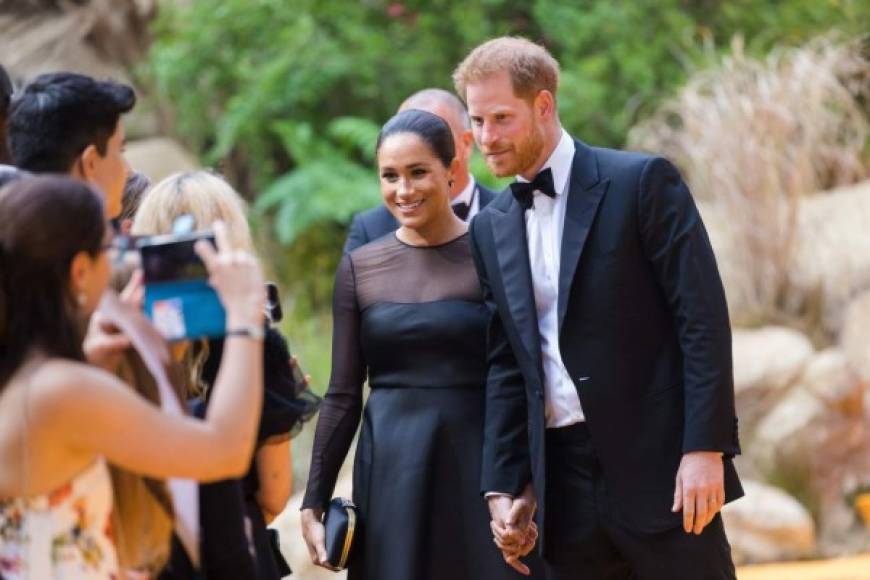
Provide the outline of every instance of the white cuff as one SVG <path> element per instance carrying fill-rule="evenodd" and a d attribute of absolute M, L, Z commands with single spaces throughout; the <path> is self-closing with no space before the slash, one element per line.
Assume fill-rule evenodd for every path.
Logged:
<path fill-rule="evenodd" d="M 506 497 L 510 499 L 514 499 L 513 495 L 507 493 L 499 492 L 486 492 L 484 496 L 487 500 L 491 497 Z"/>

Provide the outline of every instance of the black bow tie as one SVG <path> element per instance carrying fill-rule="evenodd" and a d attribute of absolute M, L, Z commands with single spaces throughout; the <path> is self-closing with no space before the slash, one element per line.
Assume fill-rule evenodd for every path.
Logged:
<path fill-rule="evenodd" d="M 510 184 L 511 191 L 518 203 L 526 210 L 533 208 L 533 193 L 537 191 L 554 199 L 556 195 L 551 169 L 547 168 L 538 173 L 531 182 L 515 182 Z"/>
<path fill-rule="evenodd" d="M 470 204 L 463 202 L 462 202 L 451 205 L 454 212 L 461 220 L 466 221 L 468 217 L 470 210 Z"/>
<path fill-rule="evenodd" d="M 473 190 L 469 201 L 456 203 L 451 206 L 454 212 L 458 217 L 464 221 L 467 221 L 472 206 L 477 192 L 477 186 Z"/>

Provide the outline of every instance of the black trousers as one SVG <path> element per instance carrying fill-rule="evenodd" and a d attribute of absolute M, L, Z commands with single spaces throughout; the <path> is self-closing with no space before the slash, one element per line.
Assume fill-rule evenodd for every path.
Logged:
<path fill-rule="evenodd" d="M 736 574 L 720 514 L 698 535 L 685 533 L 681 527 L 654 534 L 636 533 L 619 524 L 613 516 L 600 466 L 591 443 L 586 425 L 582 423 L 567 427 L 547 430 L 547 482 L 544 556 L 548 580 L 736 580 Z"/>

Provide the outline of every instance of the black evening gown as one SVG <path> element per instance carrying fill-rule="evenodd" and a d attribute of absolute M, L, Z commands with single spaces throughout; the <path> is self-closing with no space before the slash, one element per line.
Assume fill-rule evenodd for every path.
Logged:
<path fill-rule="evenodd" d="M 353 498 L 360 510 L 362 531 L 350 558 L 349 580 L 493 580 L 522 578 L 504 563 L 492 539 L 489 514 L 480 487 L 486 365 L 486 327 L 488 319 L 472 260 L 468 233 L 437 248 L 405 245 L 392 234 L 357 249 L 343 258 L 336 276 L 334 304 L 333 371 L 316 430 L 311 468 L 303 507 L 324 507 L 331 498 L 337 475 L 363 414 L 354 467 Z M 367 376 L 371 391 L 363 412 L 363 384 Z"/>

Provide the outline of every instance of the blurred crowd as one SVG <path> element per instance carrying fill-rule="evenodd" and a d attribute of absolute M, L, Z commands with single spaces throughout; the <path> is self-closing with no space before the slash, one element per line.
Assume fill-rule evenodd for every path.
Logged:
<path fill-rule="evenodd" d="M 0 579 L 94 577 L 105 578 L 279 578 L 291 573 L 278 548 L 277 533 L 266 526 L 284 509 L 292 490 L 290 439 L 320 406 L 276 324 L 281 316 L 279 293 L 269 293 L 253 243 L 242 198 L 221 176 L 208 170 L 176 174 L 154 184 L 124 161 L 124 117 L 137 102 L 131 86 L 67 72 L 42 75 L 16 90 L 0 66 L 0 391 Z M 140 242 L 178 233 L 182 223 L 185 232 L 210 231 L 214 242 L 198 241 L 194 250 L 224 309 L 226 332 L 221 335 L 168 341 L 142 313 L 146 293 L 138 250 Z"/>

